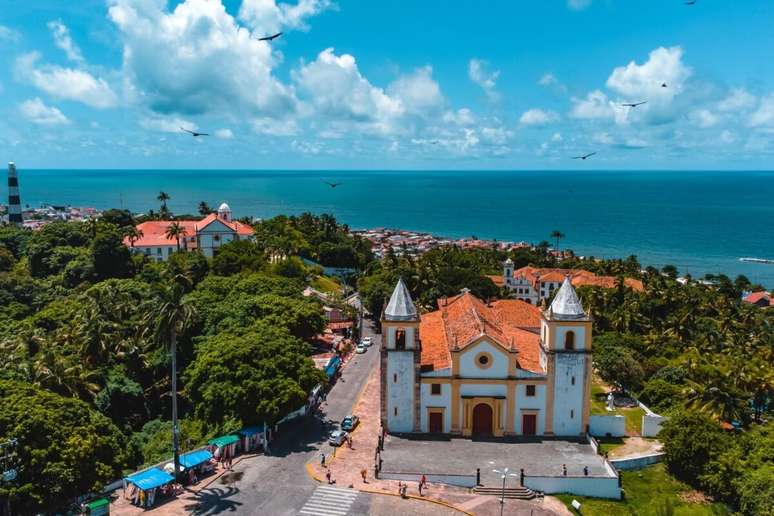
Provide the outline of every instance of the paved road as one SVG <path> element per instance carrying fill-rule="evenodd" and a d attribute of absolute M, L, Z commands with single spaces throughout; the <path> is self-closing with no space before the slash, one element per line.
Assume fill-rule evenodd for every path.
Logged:
<path fill-rule="evenodd" d="M 248 515 L 296 516 L 300 514 L 309 515 L 309 511 L 300 512 L 315 494 L 319 484 L 308 477 L 305 467 L 307 462 L 320 459 L 321 450 L 328 454 L 332 451 L 326 440 L 329 432 L 337 427 L 341 419 L 350 413 L 370 372 L 377 365 L 381 338 L 367 325 L 363 334 L 372 336 L 374 343 L 364 355 L 357 355 L 343 368 L 341 376 L 328 394 L 327 400 L 321 407 L 318 415 L 304 418 L 283 429 L 277 439 L 272 443 L 270 455 L 260 456 L 244 460 L 234 466 L 237 481 L 230 485 L 217 482 L 200 494 L 200 506 L 193 514 L 215 514 L 226 512 Z M 356 515 L 368 514 L 372 495 L 361 493 L 354 497 L 345 514 Z"/>

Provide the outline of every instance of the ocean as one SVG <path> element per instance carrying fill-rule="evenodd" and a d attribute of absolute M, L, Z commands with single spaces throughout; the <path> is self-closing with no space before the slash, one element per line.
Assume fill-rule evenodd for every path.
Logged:
<path fill-rule="evenodd" d="M 577 254 L 619 258 L 634 254 L 646 265 L 676 264 L 682 274 L 723 273 L 733 277 L 740 273 L 773 289 L 774 265 L 739 262 L 739 257 L 774 258 L 774 172 L 558 171 L 318 171 L 181 170 L 18 170 L 22 203 L 33 207 L 45 203 L 104 208 L 123 207 L 136 212 L 158 208 L 157 193 L 163 190 L 171 195 L 170 209 L 178 213 L 193 213 L 202 199 L 214 208 L 224 201 L 230 205 L 236 217 L 248 215 L 265 218 L 279 214 L 330 213 L 354 228 L 391 227 L 429 232 L 448 237 L 474 236 L 491 239 L 536 242 L 547 239 L 554 228 L 567 234 L 560 246 L 572 248 Z M 332 189 L 323 181 L 343 183 Z"/>

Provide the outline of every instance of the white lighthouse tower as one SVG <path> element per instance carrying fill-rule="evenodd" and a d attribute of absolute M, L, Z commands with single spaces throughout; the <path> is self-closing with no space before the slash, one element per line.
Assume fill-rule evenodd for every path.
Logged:
<path fill-rule="evenodd" d="M 18 182 L 18 178 L 16 168 L 14 162 L 9 162 L 8 167 L 8 186 L 9 194 L 8 203 L 9 223 L 17 226 L 21 226 L 23 221 L 22 216 L 21 206 Z"/>
<path fill-rule="evenodd" d="M 420 360 L 421 346 L 419 336 L 420 317 L 404 282 L 400 278 L 383 313 L 381 321 L 383 340 L 381 352 L 381 420 L 383 428 L 388 432 L 399 433 L 418 432 L 420 428 L 420 412 L 418 408 L 420 397 Z"/>

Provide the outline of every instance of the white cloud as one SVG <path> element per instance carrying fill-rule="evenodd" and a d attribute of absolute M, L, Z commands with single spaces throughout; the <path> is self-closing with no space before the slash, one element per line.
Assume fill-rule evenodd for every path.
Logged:
<path fill-rule="evenodd" d="M 71 123 L 67 118 L 58 108 L 46 106 L 40 98 L 36 98 L 22 102 L 18 108 L 22 116 L 28 120 L 36 124 L 52 126 L 59 125 L 65 125 Z"/>
<path fill-rule="evenodd" d="M 57 47 L 64 51 L 69 60 L 78 63 L 83 63 L 84 59 L 80 49 L 72 40 L 69 30 L 61 20 L 53 20 L 48 22 L 47 26 L 51 32 Z"/>
<path fill-rule="evenodd" d="M 563 137 L 562 137 L 561 133 L 557 132 L 553 134 L 551 140 L 553 142 L 559 142 L 563 141 Z"/>
<path fill-rule="evenodd" d="M 171 133 L 183 133 L 183 128 L 193 131 L 198 130 L 198 126 L 194 123 L 182 118 L 176 117 L 168 117 L 152 116 L 140 119 L 140 125 L 146 129 Z"/>
<path fill-rule="evenodd" d="M 734 112 L 752 108 L 756 102 L 756 97 L 742 88 L 737 88 L 732 90 L 727 97 L 720 101 L 717 105 L 717 110 L 724 112 Z"/>
<path fill-rule="evenodd" d="M 295 120 L 291 118 L 279 119 L 273 119 L 266 117 L 261 118 L 257 118 L 251 121 L 251 126 L 256 133 L 274 136 L 291 136 L 295 135 L 300 131 Z"/>
<path fill-rule="evenodd" d="M 272 72 L 281 56 L 273 53 L 272 46 L 252 38 L 248 30 L 239 26 L 220 1 L 186 0 L 169 12 L 163 0 L 112 0 L 109 17 L 117 27 L 123 42 L 123 67 L 126 89 L 132 99 L 158 113 L 191 115 L 215 112 L 221 115 L 227 113 L 243 116 L 285 116 L 298 108 L 292 91 L 273 76 Z"/>
<path fill-rule="evenodd" d="M 330 0 L 299 0 L 297 4 L 292 5 L 285 3 L 278 4 L 273 0 L 243 0 L 238 15 L 239 19 L 249 25 L 259 37 L 275 33 L 285 29 L 307 30 L 306 19 L 316 15 L 334 6 Z"/>
<path fill-rule="evenodd" d="M 230 129 L 226 128 L 222 128 L 217 130 L 216 130 L 214 134 L 217 138 L 226 140 L 227 139 L 231 139 L 234 137 L 233 133 Z"/>
<path fill-rule="evenodd" d="M 554 90 L 559 93 L 567 93 L 567 86 L 560 82 L 554 74 L 549 72 L 543 75 L 537 82 L 538 85 L 546 87 Z"/>
<path fill-rule="evenodd" d="M 16 75 L 21 80 L 28 80 L 39 89 L 56 98 L 77 101 L 96 108 L 107 108 L 115 106 L 118 102 L 117 96 L 105 80 L 94 76 L 85 70 L 66 68 L 54 65 L 42 64 L 38 66 L 37 62 L 40 58 L 40 53 L 34 52 L 20 56 L 16 62 Z"/>
<path fill-rule="evenodd" d="M 621 149 L 627 149 L 631 150 L 649 147 L 650 145 L 647 141 L 639 137 L 612 135 L 607 132 L 600 132 L 592 135 L 592 142 Z"/>
<path fill-rule="evenodd" d="M 0 25 L 0 41 L 9 41 L 13 42 L 18 41 L 19 37 L 20 37 L 18 32 L 4 25 Z"/>
<path fill-rule="evenodd" d="M 689 118 L 693 124 L 701 128 L 709 128 L 715 126 L 719 120 L 717 116 L 708 109 L 697 109 L 691 113 Z"/>
<path fill-rule="evenodd" d="M 475 118 L 471 110 L 467 108 L 461 108 L 456 111 L 448 111 L 443 115 L 442 120 L 445 123 L 449 123 L 457 125 L 471 125 L 475 122 Z"/>
<path fill-rule="evenodd" d="M 486 142 L 498 145 L 502 145 L 512 138 L 514 132 L 501 126 L 499 127 L 483 127 L 480 132 L 481 139 Z"/>
<path fill-rule="evenodd" d="M 567 5 L 570 9 L 575 10 L 583 10 L 591 4 L 592 0 L 567 0 Z"/>
<path fill-rule="evenodd" d="M 683 50 L 680 46 L 666 48 L 660 47 L 650 52 L 648 60 L 640 66 L 632 60 L 628 65 L 615 68 L 608 79 L 606 84 L 609 89 L 632 101 L 648 100 L 649 104 L 661 103 L 670 101 L 681 92 L 687 79 L 692 75 L 692 70 L 682 63 Z M 668 84 L 666 88 L 662 87 L 664 83 Z"/>
<path fill-rule="evenodd" d="M 428 66 L 424 66 L 415 70 L 412 74 L 400 77 L 391 83 L 387 89 L 387 93 L 394 98 L 399 100 L 408 112 L 419 113 L 434 109 L 441 106 L 444 100 L 441 90 L 438 84 L 432 77 L 432 67 Z"/>
<path fill-rule="evenodd" d="M 495 101 L 499 100 L 499 94 L 496 90 L 496 82 L 499 76 L 499 69 L 488 73 L 488 63 L 483 60 L 474 58 L 469 61 L 468 72 L 469 78 L 476 84 L 480 86 L 491 101 Z"/>
<path fill-rule="evenodd" d="M 734 133 L 728 130 L 723 130 L 720 135 L 720 139 L 722 143 L 729 144 L 734 143 L 737 139 Z"/>
<path fill-rule="evenodd" d="M 322 149 L 322 145 L 318 143 L 295 140 L 291 141 L 291 147 L 298 152 L 304 154 L 317 155 L 321 153 Z"/>
<path fill-rule="evenodd" d="M 774 92 L 765 97 L 761 98 L 759 106 L 755 111 L 751 113 L 748 121 L 749 125 L 754 127 L 774 125 Z"/>
<path fill-rule="evenodd" d="M 377 133 L 392 133 L 397 129 L 395 121 L 404 114 L 405 108 L 400 100 L 389 96 L 383 89 L 373 85 L 360 73 L 354 57 L 348 54 L 336 55 L 333 48 L 327 48 L 318 55 L 316 60 L 293 72 L 293 76 L 301 91 L 307 95 L 309 101 L 314 107 L 317 113 L 333 118 L 360 124 Z"/>
<path fill-rule="evenodd" d="M 609 100 L 606 94 L 599 90 L 595 90 L 587 94 L 586 98 L 580 99 L 573 97 L 572 100 L 573 106 L 570 112 L 571 117 L 583 119 L 603 119 L 615 117 L 615 104 Z"/>
<path fill-rule="evenodd" d="M 523 113 L 520 118 L 519 122 L 523 125 L 545 125 L 557 122 L 559 119 L 559 114 L 549 110 L 548 111 L 537 108 L 533 108 Z"/>

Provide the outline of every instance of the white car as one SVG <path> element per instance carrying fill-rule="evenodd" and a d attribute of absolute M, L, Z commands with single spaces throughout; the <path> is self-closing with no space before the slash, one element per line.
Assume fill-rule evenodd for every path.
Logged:
<path fill-rule="evenodd" d="M 370 347 L 373 343 L 371 337 L 365 337 L 361 340 L 361 344 L 365 346 Z"/>
<path fill-rule="evenodd" d="M 366 353 L 367 349 L 367 347 L 361 343 L 357 345 L 356 350 L 355 350 L 357 354 L 362 354 Z"/>
<path fill-rule="evenodd" d="M 328 440 L 329 444 L 335 446 L 339 446 L 343 444 L 349 434 L 345 431 L 339 430 L 334 430 L 330 435 Z"/>

